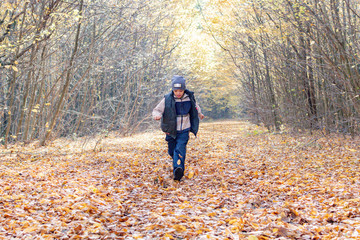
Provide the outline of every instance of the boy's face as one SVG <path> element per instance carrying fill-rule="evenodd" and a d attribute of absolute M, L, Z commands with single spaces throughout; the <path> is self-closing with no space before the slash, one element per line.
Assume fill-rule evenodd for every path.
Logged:
<path fill-rule="evenodd" d="M 176 89 L 178 90 L 173 90 L 175 98 L 176 97 L 177 98 L 181 98 L 184 94 L 185 91 L 184 90 Z"/>

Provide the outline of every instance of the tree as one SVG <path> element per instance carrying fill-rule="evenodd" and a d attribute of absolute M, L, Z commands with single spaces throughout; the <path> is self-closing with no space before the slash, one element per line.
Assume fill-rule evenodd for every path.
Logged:
<path fill-rule="evenodd" d="M 212 34 L 216 40 L 230 56 L 238 70 L 233 75 L 238 77 L 244 91 L 242 103 L 256 123 L 262 122 L 267 126 L 279 129 L 280 122 L 293 129 L 307 129 L 312 130 L 320 128 L 329 131 L 340 131 L 353 134 L 359 131 L 359 80 L 356 62 L 359 50 L 358 41 L 354 34 L 354 28 L 357 24 L 359 17 L 355 10 L 358 6 L 358 2 L 334 0 L 320 1 L 315 0 L 311 1 L 286 0 L 282 1 L 246 1 L 235 0 L 231 1 L 217 1 L 218 12 L 227 14 L 213 14 L 212 18 L 224 26 L 220 29 L 210 26 Z"/>

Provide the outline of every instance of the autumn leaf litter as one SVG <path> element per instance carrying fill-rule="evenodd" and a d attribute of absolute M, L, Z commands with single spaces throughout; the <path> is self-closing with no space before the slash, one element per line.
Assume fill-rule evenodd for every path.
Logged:
<path fill-rule="evenodd" d="M 89 140 L 85 145 L 83 139 L 75 141 L 59 140 L 43 148 L 32 146 L 14 146 L 10 149 L 0 149 L 1 158 L 0 177 L 0 238 L 9 239 L 74 239 L 289 239 L 360 239 L 360 220 L 359 139 L 345 138 L 341 136 L 325 136 L 320 133 L 310 135 L 272 134 L 259 127 L 243 122 L 229 121 L 227 122 L 203 123 L 197 138 L 191 137 L 188 148 L 185 177 L 180 183 L 172 180 L 171 160 L 168 156 L 163 134 L 158 131 L 134 135 L 130 137 L 121 137 L 111 134 L 106 138 Z"/>

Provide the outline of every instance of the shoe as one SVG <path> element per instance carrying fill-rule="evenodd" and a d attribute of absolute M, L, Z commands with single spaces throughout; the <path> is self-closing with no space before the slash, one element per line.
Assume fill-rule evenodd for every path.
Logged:
<path fill-rule="evenodd" d="M 183 174 L 184 172 L 182 168 L 179 167 L 175 169 L 174 176 L 174 180 L 180 181 L 183 176 Z"/>

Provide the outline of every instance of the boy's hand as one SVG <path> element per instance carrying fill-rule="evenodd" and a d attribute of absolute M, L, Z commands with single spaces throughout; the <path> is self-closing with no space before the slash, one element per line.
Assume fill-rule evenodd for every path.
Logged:
<path fill-rule="evenodd" d="M 202 114 L 199 114 L 199 118 L 202 120 L 206 117 Z"/>
<path fill-rule="evenodd" d="M 154 120 L 161 120 L 161 116 L 154 116 Z"/>

